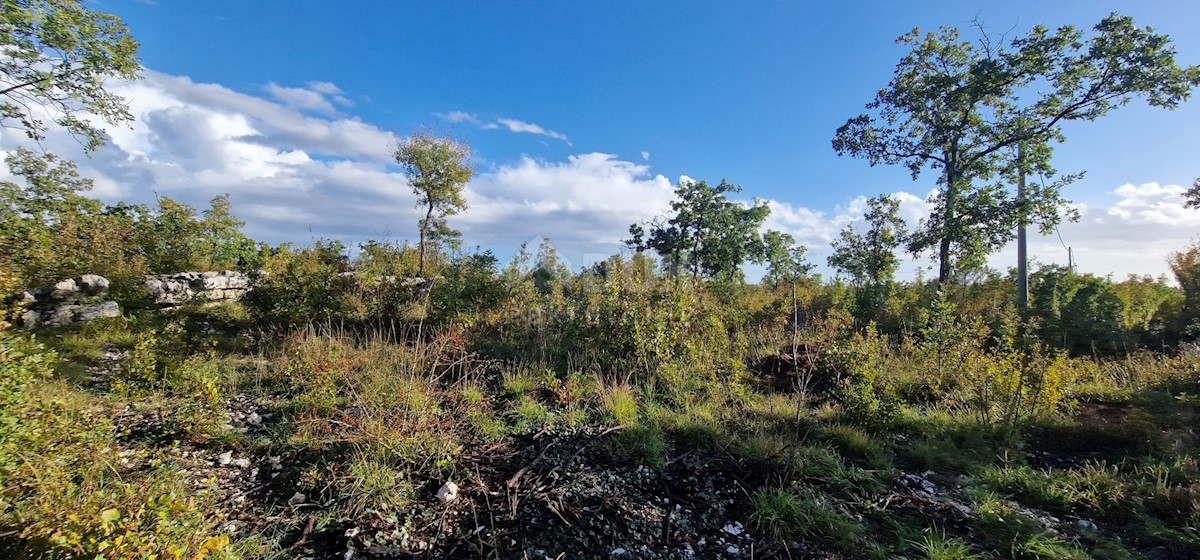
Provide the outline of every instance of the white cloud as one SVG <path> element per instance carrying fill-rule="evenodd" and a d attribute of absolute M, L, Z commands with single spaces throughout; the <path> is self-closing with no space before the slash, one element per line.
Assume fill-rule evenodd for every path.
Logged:
<path fill-rule="evenodd" d="M 459 111 L 453 111 L 449 113 L 435 113 L 435 116 L 442 120 L 452 123 L 460 123 L 465 122 L 480 125 L 481 122 L 475 114 Z"/>
<path fill-rule="evenodd" d="M 258 97 L 214 84 L 196 83 L 187 78 L 146 71 L 144 81 L 112 84 L 113 91 L 128 98 L 137 121 L 128 126 L 106 127 L 113 141 L 87 159 L 75 141 L 63 133 L 50 134 L 43 146 L 79 162 L 83 174 L 96 180 L 95 195 L 108 202 L 154 203 L 155 192 L 202 208 L 212 196 L 230 192 L 236 213 L 248 222 L 248 233 L 263 240 L 307 242 L 314 237 L 339 238 L 351 244 L 373 237 L 415 238 L 418 215 L 413 194 L 390 160 L 396 136 L 357 118 L 316 111 L 317 104 L 294 90 L 317 94 L 334 106 L 330 96 L 344 95 L 332 84 L 311 81 L 306 88 L 282 88 Z M 494 248 L 504 255 L 531 238 L 548 237 L 570 261 L 583 264 L 618 251 L 629 226 L 668 211 L 674 182 L 650 171 L 645 153 L 638 163 L 604 153 L 580 153 L 560 161 L 527 157 L 490 166 L 469 185 L 466 195 L 470 208 L 450 223 L 463 231 L 465 244 Z M 1166 255 L 1185 246 L 1200 227 L 1200 212 L 1183 209 L 1183 186 L 1150 184 L 1116 186 L 1104 204 L 1078 205 L 1083 220 L 1060 227 L 1065 243 L 1072 245 L 1081 270 L 1099 273 L 1164 273 Z M 846 224 L 860 225 L 867 198 L 857 195 L 832 208 L 814 208 L 780 200 L 767 200 L 773 211 L 765 227 L 789 232 L 810 249 L 812 261 L 823 266 L 831 242 Z M 1067 255 L 1056 235 L 1030 238 L 1031 255 L 1043 261 L 1065 263 Z M 901 213 L 913 226 L 929 213 L 926 197 L 900 191 Z M 537 125 L 506 119 L 491 123 L 520 133 L 552 133 Z M 7 151 L 26 142 L 22 136 L 5 130 L 0 136 L 0 150 Z M 1011 247 L 995 255 L 990 264 L 1001 269 L 1013 260 Z M 444 116 L 469 122 L 477 116 L 457 111 Z M 907 274 L 929 262 L 923 259 L 906 264 Z"/>
<path fill-rule="evenodd" d="M 510 118 L 499 117 L 493 121 L 485 122 L 476 114 L 458 110 L 447 113 L 434 113 L 438 118 L 452 123 L 468 123 L 473 124 L 484 130 L 498 130 L 503 129 L 515 133 L 525 133 L 543 136 L 562 141 L 569 146 L 573 145 L 567 136 L 559 132 L 547 129 L 540 125 Z"/>
<path fill-rule="evenodd" d="M 565 142 L 569 145 L 571 144 L 567 136 L 561 133 L 551 130 L 546 129 L 540 125 L 529 123 L 514 119 L 500 118 L 495 123 L 506 128 L 510 131 L 516 133 L 527 133 L 545 136 Z"/>
<path fill-rule="evenodd" d="M 333 83 L 316 81 L 308 83 L 308 88 L 298 88 L 286 87 L 270 82 L 265 89 L 274 98 L 291 108 L 316 112 L 329 115 L 334 115 L 338 112 L 333 103 L 345 106 L 353 106 L 352 102 L 344 96 L 342 90 Z"/>
<path fill-rule="evenodd" d="M 650 157 L 650 153 L 647 151 L 641 151 L 641 156 L 644 161 L 649 161 Z"/>

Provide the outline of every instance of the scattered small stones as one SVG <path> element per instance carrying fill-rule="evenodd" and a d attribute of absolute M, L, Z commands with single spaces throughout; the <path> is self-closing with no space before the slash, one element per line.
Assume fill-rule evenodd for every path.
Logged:
<path fill-rule="evenodd" d="M 458 497 L 458 487 L 453 481 L 447 481 L 437 492 L 437 499 L 443 503 L 450 503 Z"/>
<path fill-rule="evenodd" d="M 288 499 L 287 503 L 290 505 L 296 505 L 304 503 L 306 499 L 306 495 L 299 492 L 297 492 Z"/>
<path fill-rule="evenodd" d="M 741 535 L 745 531 L 743 526 L 739 521 L 734 523 L 725 525 L 722 530 L 726 533 L 733 536 L 737 536 Z"/>
<path fill-rule="evenodd" d="M 1099 529 L 1097 525 L 1092 521 L 1083 519 L 1078 519 L 1074 524 L 1077 528 L 1083 531 L 1090 532 L 1097 532 Z"/>

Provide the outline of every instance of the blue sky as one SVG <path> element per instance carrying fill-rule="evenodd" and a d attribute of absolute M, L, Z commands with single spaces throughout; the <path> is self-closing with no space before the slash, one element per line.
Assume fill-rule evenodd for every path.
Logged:
<path fill-rule="evenodd" d="M 172 144 L 165 131 L 183 134 L 189 126 L 223 127 L 233 115 L 244 115 L 250 152 L 266 144 L 273 162 L 302 154 L 332 174 L 354 163 L 385 174 L 380 154 L 265 132 L 270 121 L 253 97 L 332 127 L 359 127 L 402 135 L 423 124 L 439 124 L 471 143 L 483 175 L 475 186 L 480 204 L 539 205 L 539 197 L 553 201 L 560 213 L 482 212 L 521 225 L 519 234 L 501 235 L 514 227 L 466 223 L 467 241 L 511 253 L 514 240 L 531 232 L 564 241 L 566 254 L 585 261 L 605 251 L 638 216 L 627 207 L 612 207 L 602 220 L 586 212 L 609 197 L 646 197 L 647 207 L 663 204 L 659 174 L 670 184 L 683 175 L 712 180 L 727 178 L 746 187 L 745 195 L 779 202 L 778 224 L 816 246 L 854 218 L 863 196 L 904 191 L 919 200 L 934 186 L 932 174 L 915 183 L 902 168 L 872 168 L 864 161 L 837 157 L 829 145 L 836 127 L 857 113 L 886 82 L 903 51 L 892 40 L 914 27 L 968 26 L 977 17 L 992 31 L 1022 33 L 1034 24 L 1090 26 L 1116 10 L 1173 37 L 1181 63 L 1200 63 L 1199 2 L 1014 1 L 1010 2 L 683 2 L 271 2 L 102 0 L 92 6 L 123 18 L 142 45 L 141 56 L 157 92 L 169 91 L 174 103 L 133 103 L 151 130 L 143 150 L 118 141 L 120 154 L 98 155 L 92 169 L 112 179 L 96 189 L 101 196 L 141 199 L 153 188 L 196 204 L 220 186 L 232 191 L 236 211 L 243 192 L 251 207 L 251 231 L 275 241 L 309 235 L 353 238 L 375 232 L 411 238 L 406 208 L 392 221 L 382 212 L 313 221 L 329 203 L 278 216 L 275 225 L 255 230 L 254 217 L 268 216 L 271 200 L 299 201 L 323 188 L 328 200 L 357 199 L 373 207 L 380 202 L 350 189 L 339 199 L 336 181 L 287 193 L 289 182 L 233 180 L 193 192 L 152 184 L 162 175 L 130 169 L 134 154 L 160 164 L 186 160 L 203 183 L 206 162 L 219 168 L 221 154 L 196 155 L 186 136 Z M 1054 161 L 1062 171 L 1087 171 L 1086 178 L 1069 189 L 1067 196 L 1091 209 L 1084 217 L 1099 223 L 1063 226 L 1065 240 L 1080 247 L 1080 262 L 1095 272 L 1163 272 L 1165 252 L 1182 247 L 1200 224 L 1168 207 L 1199 172 L 1200 100 L 1173 111 L 1151 109 L 1135 103 L 1097 122 L 1071 125 Z M 1112 242 L 1095 239 L 1097 232 L 1112 232 L 1122 217 L 1129 225 L 1128 259 L 1112 257 Z M 618 224 L 602 244 L 564 231 L 580 219 L 597 231 Z M 1033 248 L 1041 260 L 1060 261 L 1056 238 Z M 560 181 L 588 189 L 565 198 Z M 131 96 L 158 96 L 145 84 L 129 90 Z M 1157 228 L 1138 227 L 1137 217 L 1148 212 Z M 606 194 L 605 176 L 624 182 Z M 184 119 L 179 105 L 195 106 L 195 116 Z M 813 247 L 814 258 L 823 261 L 824 247 Z M 215 102 L 216 89 L 231 100 Z M 1138 247 L 1143 235 L 1156 245 Z M 544 228 L 528 227 L 544 217 Z"/>

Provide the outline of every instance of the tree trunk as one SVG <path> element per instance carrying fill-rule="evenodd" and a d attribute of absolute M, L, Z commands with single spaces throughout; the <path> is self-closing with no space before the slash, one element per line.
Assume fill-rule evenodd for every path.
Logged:
<path fill-rule="evenodd" d="M 426 252 L 427 237 L 427 231 L 429 227 L 434 209 L 432 199 L 428 204 L 427 214 L 420 227 L 419 256 L 419 276 L 425 279 Z"/>
<path fill-rule="evenodd" d="M 946 165 L 945 177 L 946 187 L 944 202 L 944 211 L 939 251 L 939 285 L 943 285 L 950 280 L 952 269 L 950 250 L 955 228 L 954 225 L 958 219 L 956 214 L 957 198 L 958 192 L 956 183 L 957 179 L 953 163 Z"/>

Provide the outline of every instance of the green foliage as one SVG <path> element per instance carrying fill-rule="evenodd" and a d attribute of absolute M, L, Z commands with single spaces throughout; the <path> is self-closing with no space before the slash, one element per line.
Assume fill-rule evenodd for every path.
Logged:
<path fill-rule="evenodd" d="M 85 118 L 85 114 L 94 115 L 113 125 L 133 120 L 125 100 L 105 89 L 105 81 L 111 78 L 134 80 L 141 68 L 137 56 L 138 45 L 122 21 L 113 15 L 90 10 L 79 0 L 14 0 L 4 2 L 0 18 L 0 42 L 6 55 L 0 67 L 4 89 L 0 91 L 0 121 L 5 127 L 22 129 L 31 140 L 43 140 L 48 127 L 43 120 L 48 115 L 55 124 L 62 127 L 78 139 L 89 152 L 106 143 L 104 132 Z"/>
<path fill-rule="evenodd" d="M 626 243 L 640 252 L 650 248 L 667 260 L 674 276 L 682 266 L 690 270 L 693 278 L 728 278 L 737 274 L 741 265 L 749 260 L 761 262 L 765 249 L 758 231 L 771 210 L 763 201 L 748 206 L 727 199 L 726 194 L 740 192 L 742 187 L 724 181 L 712 188 L 704 181 L 697 182 L 686 180 L 680 182 L 675 189 L 676 200 L 671 203 L 673 215 L 663 221 L 662 217 L 650 224 L 649 236 L 643 226 L 634 223 L 629 229 L 631 237 Z"/>
<path fill-rule="evenodd" d="M 882 315 L 879 311 L 884 307 L 893 290 L 894 275 L 899 263 L 896 251 L 907 238 L 907 228 L 902 218 L 898 215 L 899 201 L 883 194 L 867 201 L 868 209 L 864 216 L 869 228 L 864 233 L 858 233 L 851 225 L 847 225 L 833 243 L 833 252 L 828 258 L 828 264 L 848 276 L 855 289 L 855 316 L 861 321 L 869 321 Z"/>
<path fill-rule="evenodd" d="M 1079 275 L 1063 267 L 1051 265 L 1042 267 L 1030 276 L 1031 308 L 1041 321 L 1041 337 L 1050 343 L 1076 354 L 1111 354 L 1117 351 L 1124 340 L 1125 327 L 1124 318 L 1126 306 L 1110 281 L 1090 275 Z"/>
<path fill-rule="evenodd" d="M 833 379 L 833 392 L 839 403 L 846 418 L 854 423 L 877 428 L 887 426 L 895 417 L 897 410 L 896 399 L 879 383 L 886 372 L 888 353 L 887 340 L 879 335 L 873 325 L 869 325 L 864 332 L 855 332 L 847 339 L 838 341 L 822 351 L 819 363 L 819 375 Z"/>
<path fill-rule="evenodd" d="M 1177 326 L 1184 338 L 1188 340 L 1200 339 L 1200 244 L 1194 244 L 1186 249 L 1175 253 L 1169 257 L 1168 263 L 1184 295 L 1184 299 Z"/>
<path fill-rule="evenodd" d="M 984 257 L 1011 239 L 1017 222 L 1036 223 L 1046 232 L 1063 218 L 1061 188 L 1079 176 L 1066 176 L 1047 185 L 1035 185 L 1021 202 L 1011 197 L 1001 183 L 1010 180 L 1017 168 L 1051 177 L 1052 143 L 1063 141 L 1062 125 L 1070 121 L 1092 121 L 1139 95 L 1152 105 L 1172 108 L 1188 98 L 1191 90 L 1200 82 L 1200 68 L 1177 66 L 1169 39 L 1150 30 L 1137 28 L 1129 17 L 1112 14 L 1096 25 L 1092 37 L 1069 25 L 1051 31 L 1040 25 L 1004 44 L 984 38 L 979 47 L 960 39 L 957 29 L 947 28 L 923 35 L 916 29 L 897 40 L 911 50 L 898 63 L 892 80 L 866 107 L 876 112 L 851 118 L 837 132 L 832 145 L 838 154 L 864 158 L 872 164 L 904 164 L 916 179 L 923 169 L 941 169 L 940 192 L 933 198 L 934 212 L 908 244 L 914 253 L 935 247 L 939 260 L 939 281 L 946 282 L 955 273 L 981 265 Z M 1050 85 L 1029 96 L 1036 84 Z M 1017 146 L 1024 145 L 1024 154 L 1018 159 Z"/>
<path fill-rule="evenodd" d="M 1030 417 L 1055 412 L 1066 398 L 1066 388 L 1073 374 L 1071 365 L 1065 356 L 1058 355 L 1035 343 L 1031 344 L 1016 337 L 1016 326 L 1006 323 L 1002 332 L 991 333 L 978 317 L 963 317 L 944 296 L 935 303 L 929 325 L 921 332 L 922 340 L 918 348 L 919 355 L 929 369 L 928 385 L 942 398 L 942 405 L 951 410 L 965 410 L 977 416 L 983 424 L 1004 426 L 1011 430 Z"/>
<path fill-rule="evenodd" d="M 601 390 L 601 407 L 609 419 L 619 426 L 630 427 L 638 421 L 639 409 L 637 398 L 633 389 L 627 384 L 612 383 L 604 386 Z"/>
<path fill-rule="evenodd" d="M 343 297 L 353 280 L 339 274 L 347 270 L 348 260 L 340 242 L 327 242 L 318 240 L 313 247 L 295 249 L 285 245 L 268 257 L 265 263 L 266 275 L 247 296 L 244 302 L 253 316 L 263 324 L 284 328 L 326 321 L 339 316 L 343 309 Z"/>
<path fill-rule="evenodd" d="M 1131 274 L 1125 281 L 1114 284 L 1113 288 L 1123 307 L 1123 326 L 1127 329 L 1135 329 L 1145 332 L 1163 328 L 1167 312 L 1182 305 L 1183 296 L 1180 290 L 1168 284 L 1166 277 L 1162 276 L 1156 279 L 1146 275 L 1140 277 Z"/>
<path fill-rule="evenodd" d="M 900 201 L 885 195 L 880 195 L 867 201 L 868 209 L 864 216 L 869 228 L 863 233 L 859 233 L 851 226 L 847 226 L 833 244 L 833 253 L 828 259 L 829 265 L 848 275 L 856 286 L 881 285 L 891 283 L 898 264 L 898 256 L 894 253 L 907 236 L 905 222 L 898 214 Z"/>
<path fill-rule="evenodd" d="M 0 330 L 0 452 L 0 486 L 6 486 L 12 477 L 12 469 L 18 468 L 24 431 L 32 428 L 28 424 L 30 411 L 27 390 L 31 383 L 49 378 L 57 359 L 56 355 L 47 351 L 33 340 L 15 337 Z"/>
<path fill-rule="evenodd" d="M 427 243 L 439 243 L 456 240 L 460 234 L 447 226 L 445 218 L 458 213 L 466 208 L 466 202 L 462 194 L 466 185 L 474 175 L 475 171 L 470 162 L 470 149 L 468 145 L 449 136 L 439 136 L 429 131 L 417 131 L 397 145 L 394 152 L 394 159 L 403 168 L 413 192 L 418 196 L 417 207 L 425 209 L 425 215 L 419 223 L 420 236 L 419 247 L 419 275 L 425 276 Z"/>
<path fill-rule="evenodd" d="M 116 282 L 133 279 L 147 271 L 145 261 L 132 241 L 137 219 L 120 208 L 103 208 L 99 202 L 82 194 L 92 188 L 92 182 L 80 176 L 75 164 L 50 154 L 40 154 L 21 148 L 7 156 L 6 163 L 13 174 L 22 179 L 22 183 L 0 182 L 0 253 L 6 254 L 6 263 L 25 287 L 34 287 L 87 273 L 101 274 Z"/>
<path fill-rule="evenodd" d="M 434 284 L 431 296 L 431 311 L 434 318 L 447 322 L 471 324 L 506 305 L 511 297 L 508 288 L 497 276 L 497 258 L 489 251 L 456 257 L 443 271 L 443 277 Z"/>
<path fill-rule="evenodd" d="M 810 490 L 795 491 L 784 489 L 760 489 L 750 499 L 750 512 L 747 526 L 753 533 L 762 535 L 773 541 L 785 543 L 794 540 L 815 540 L 844 554 L 853 554 L 859 557 L 873 557 L 872 551 L 863 547 L 864 528 L 833 507 L 827 500 Z"/>
<path fill-rule="evenodd" d="M 948 537 L 943 534 L 934 533 L 924 537 L 917 545 L 926 556 L 927 560 L 978 560 L 983 557 L 973 551 L 968 543 L 960 539 Z"/>
<path fill-rule="evenodd" d="M 200 270 L 236 269 L 254 271 L 261 265 L 260 256 L 254 241 L 242 234 L 240 228 L 245 224 L 233 215 L 228 195 L 213 197 L 208 208 L 199 219 L 195 209 L 166 197 L 159 197 L 157 210 L 153 211 L 134 206 L 131 210 L 140 214 L 135 229 L 136 241 L 151 273 L 162 274 Z"/>
<path fill-rule="evenodd" d="M 620 462 L 629 462 L 657 468 L 662 467 L 665 462 L 668 445 L 663 432 L 657 427 L 642 423 L 630 426 L 610 436 L 607 442 L 609 451 L 613 459 Z"/>

